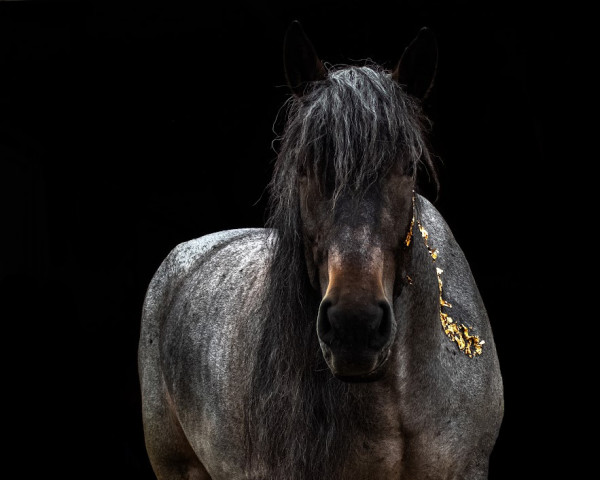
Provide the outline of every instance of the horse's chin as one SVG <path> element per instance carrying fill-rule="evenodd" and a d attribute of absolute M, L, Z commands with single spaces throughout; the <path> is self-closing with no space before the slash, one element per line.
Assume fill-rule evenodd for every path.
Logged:
<path fill-rule="evenodd" d="M 349 383 L 368 383 L 378 381 L 384 376 L 386 369 L 384 365 L 366 374 L 350 375 L 343 375 L 337 374 L 332 372 L 335 378 L 344 382 Z"/>
<path fill-rule="evenodd" d="M 377 381 L 383 377 L 387 370 L 390 353 L 390 349 L 384 349 L 377 357 L 372 368 L 360 368 L 353 362 L 345 362 L 335 358 L 328 352 L 325 357 L 330 370 L 334 377 L 342 381 L 350 383 L 365 383 Z"/>

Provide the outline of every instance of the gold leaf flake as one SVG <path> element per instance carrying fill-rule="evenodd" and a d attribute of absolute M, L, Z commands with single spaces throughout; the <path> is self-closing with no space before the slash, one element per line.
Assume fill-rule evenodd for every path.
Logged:
<path fill-rule="evenodd" d="M 420 232 L 422 236 L 425 240 L 427 243 L 428 238 L 428 234 L 427 230 L 423 227 L 419 221 L 417 221 L 417 224 Z"/>
<path fill-rule="evenodd" d="M 405 245 L 408 247 L 410 245 L 413 233 L 413 228 L 415 220 L 414 215 L 413 216 L 405 241 Z"/>
<path fill-rule="evenodd" d="M 452 306 L 451 304 L 446 301 L 440 296 L 440 304 L 445 307 L 451 308 Z"/>

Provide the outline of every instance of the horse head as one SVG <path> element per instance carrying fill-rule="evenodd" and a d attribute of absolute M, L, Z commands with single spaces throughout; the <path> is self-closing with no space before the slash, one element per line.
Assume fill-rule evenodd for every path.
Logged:
<path fill-rule="evenodd" d="M 303 143 L 307 148 L 297 150 L 297 190 L 305 259 L 310 282 L 321 298 L 316 321 L 316 330 L 323 355 L 332 373 L 338 378 L 348 381 L 370 381 L 380 378 L 385 371 L 396 336 L 397 326 L 393 305 L 406 280 L 400 273 L 406 249 L 404 244 L 411 225 L 417 164 L 427 153 L 418 121 L 419 101 L 428 93 L 434 76 L 437 57 L 435 38 L 427 29 L 422 29 L 403 54 L 392 73 L 361 67 L 346 68 L 328 72 L 299 24 L 295 21 L 287 31 L 284 46 L 284 63 L 287 80 L 297 103 L 296 132 L 304 136 Z"/>

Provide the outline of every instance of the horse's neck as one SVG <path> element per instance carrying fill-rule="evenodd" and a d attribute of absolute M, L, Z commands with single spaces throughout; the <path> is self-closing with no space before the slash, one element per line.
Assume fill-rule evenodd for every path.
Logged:
<path fill-rule="evenodd" d="M 416 344 L 419 348 L 427 346 L 432 347 L 438 339 L 436 333 L 439 329 L 440 301 L 440 289 L 436 263 L 437 251 L 433 246 L 426 228 L 420 217 L 421 205 L 418 199 L 414 202 L 415 206 L 411 228 L 411 232 L 407 238 L 406 250 L 403 256 L 399 275 L 404 286 L 399 296 L 394 302 L 394 309 L 398 324 L 400 348 L 413 348 Z M 420 343 L 414 340 L 420 338 Z"/>

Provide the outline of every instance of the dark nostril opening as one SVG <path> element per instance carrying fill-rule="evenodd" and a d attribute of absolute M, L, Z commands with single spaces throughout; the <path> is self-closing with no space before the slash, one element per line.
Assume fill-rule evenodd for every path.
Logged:
<path fill-rule="evenodd" d="M 333 338 L 333 329 L 329 317 L 328 312 L 329 308 L 332 304 L 332 302 L 328 300 L 323 300 L 320 305 L 319 310 L 317 321 L 317 333 L 319 338 L 327 345 L 331 345 Z"/>

